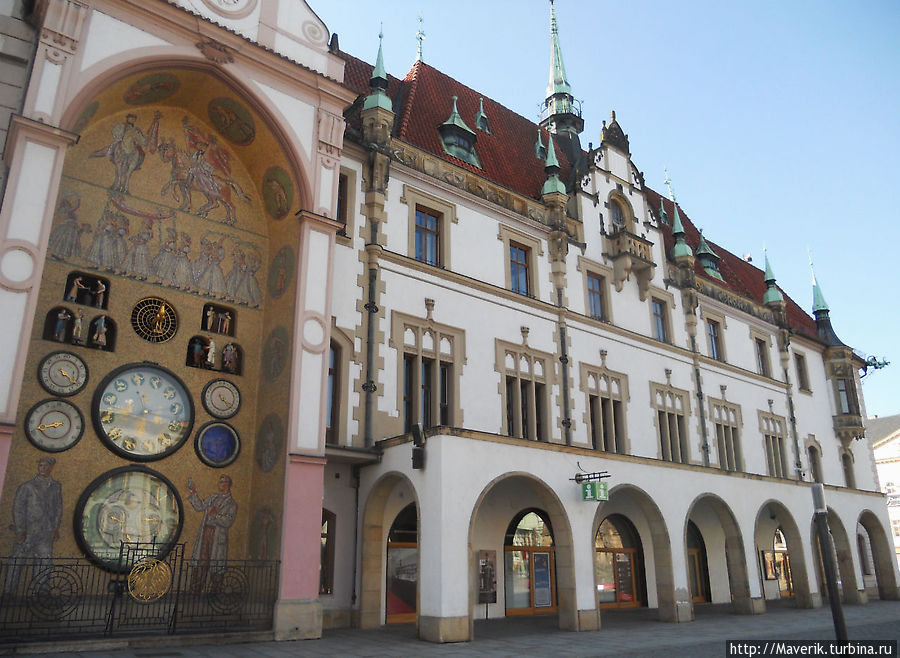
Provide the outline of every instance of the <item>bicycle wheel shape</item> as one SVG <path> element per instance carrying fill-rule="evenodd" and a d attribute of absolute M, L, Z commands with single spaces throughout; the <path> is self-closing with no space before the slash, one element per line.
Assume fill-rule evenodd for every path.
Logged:
<path fill-rule="evenodd" d="M 236 568 L 228 568 L 221 575 L 217 575 L 209 593 L 209 605 L 219 613 L 231 613 L 240 609 L 247 600 L 249 587 L 246 575 Z"/>
<path fill-rule="evenodd" d="M 29 609 L 35 617 L 48 620 L 56 620 L 61 619 L 72 613 L 77 607 L 82 597 L 83 587 L 81 580 L 72 568 L 62 567 L 51 567 L 39 571 L 32 579 L 29 585 L 28 600 Z"/>

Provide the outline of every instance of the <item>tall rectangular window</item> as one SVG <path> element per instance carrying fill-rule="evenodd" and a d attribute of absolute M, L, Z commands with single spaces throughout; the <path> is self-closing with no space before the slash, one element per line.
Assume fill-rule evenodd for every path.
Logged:
<path fill-rule="evenodd" d="M 716 436 L 716 444 L 720 468 L 729 471 L 743 471 L 740 435 L 740 411 L 738 406 L 722 400 L 710 400 L 711 413 L 715 428 Z"/>
<path fill-rule="evenodd" d="M 530 295 L 528 269 L 529 265 L 528 260 L 529 251 L 528 248 L 510 241 L 509 250 L 509 259 L 511 290 L 519 294 Z"/>
<path fill-rule="evenodd" d="M 799 353 L 795 353 L 794 355 L 797 378 L 799 389 L 803 391 L 811 391 L 810 387 L 806 361 L 805 356 Z"/>
<path fill-rule="evenodd" d="M 719 322 L 712 320 L 707 320 L 707 331 L 709 343 L 710 357 L 716 360 L 724 360 L 721 343 L 720 328 Z"/>
<path fill-rule="evenodd" d="M 415 397 L 416 355 L 407 353 L 403 355 L 403 404 L 404 432 L 410 432 L 415 421 Z"/>
<path fill-rule="evenodd" d="M 788 477 L 789 471 L 785 448 L 785 418 L 760 411 L 760 430 L 764 438 L 764 445 L 768 474 L 773 477 L 784 478 Z"/>
<path fill-rule="evenodd" d="M 552 355 L 534 350 L 526 346 L 513 344 L 498 340 L 495 367 L 503 375 L 505 383 L 502 400 L 505 409 L 503 431 L 509 436 L 535 441 L 547 441 L 549 436 L 548 395 L 548 368 L 552 369 Z"/>
<path fill-rule="evenodd" d="M 605 283 L 602 277 L 589 273 L 587 276 L 588 299 L 589 313 L 591 317 L 600 320 L 606 320 L 605 301 L 603 292 Z"/>
<path fill-rule="evenodd" d="M 424 428 L 428 428 L 433 426 L 432 402 L 434 369 L 434 361 L 431 359 L 423 358 L 421 361 L 421 376 L 420 380 L 421 396 L 420 400 L 421 420 Z"/>
<path fill-rule="evenodd" d="M 667 317 L 666 303 L 658 298 L 652 298 L 652 314 L 654 337 L 661 342 L 668 342 Z"/>
<path fill-rule="evenodd" d="M 625 405 L 628 398 L 628 390 L 627 375 L 610 370 L 604 365 L 598 368 L 587 364 L 581 364 L 580 376 L 581 388 L 586 394 L 589 426 L 588 430 L 591 446 L 596 450 L 624 454 L 628 454 L 629 449 L 626 436 Z M 605 354 L 600 357 L 605 359 Z"/>
<path fill-rule="evenodd" d="M 850 385 L 847 379 L 841 378 L 836 380 L 837 390 L 838 394 L 839 412 L 842 414 L 847 414 L 856 413 L 851 391 L 850 390 Z"/>
<path fill-rule="evenodd" d="M 320 582 L 319 595 L 329 595 L 333 593 L 334 579 L 335 527 L 336 515 L 323 507 L 322 514 L 321 539 L 320 566 Z"/>
<path fill-rule="evenodd" d="M 657 428 L 661 459 L 681 463 L 690 463 L 689 440 L 685 415 L 686 411 L 689 407 L 689 394 L 685 391 L 668 386 L 656 385 L 652 384 L 651 388 L 657 415 Z"/>
<path fill-rule="evenodd" d="M 440 363 L 439 384 L 439 394 L 440 398 L 439 411 L 439 424 L 443 426 L 447 426 L 451 424 L 450 417 L 450 403 L 450 391 L 452 384 L 452 364 L 443 361 Z"/>
<path fill-rule="evenodd" d="M 339 232 L 340 235 L 346 235 L 346 231 L 348 216 L 348 175 L 341 173 L 338 180 L 337 215 L 337 220 L 343 224 L 343 228 Z"/>
<path fill-rule="evenodd" d="M 330 347 L 329 358 L 329 364 L 327 384 L 327 405 L 326 428 L 325 439 L 327 444 L 338 444 L 338 439 L 337 435 L 340 389 L 339 375 L 340 355 L 340 348 L 332 343 Z"/>
<path fill-rule="evenodd" d="M 768 346 L 765 340 L 760 338 L 756 338 L 755 343 L 757 362 L 757 369 L 758 373 L 766 377 L 771 377 L 769 361 Z"/>
<path fill-rule="evenodd" d="M 417 205 L 415 213 L 415 259 L 431 265 L 440 266 L 440 218 L 438 214 L 431 210 Z"/>

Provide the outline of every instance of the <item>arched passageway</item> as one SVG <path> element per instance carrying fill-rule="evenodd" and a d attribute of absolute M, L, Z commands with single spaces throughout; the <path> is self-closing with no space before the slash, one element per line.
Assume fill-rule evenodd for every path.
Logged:
<path fill-rule="evenodd" d="M 792 599 L 796 607 L 807 608 L 814 607 L 810 590 L 808 574 L 801 535 L 793 517 L 784 505 L 778 501 L 770 500 L 761 507 L 756 519 L 755 532 L 755 541 L 756 553 L 759 557 L 759 575 L 766 600 L 784 599 L 788 598 Z"/>
<path fill-rule="evenodd" d="M 871 566 L 876 583 L 876 590 L 879 597 L 883 600 L 897 600 L 900 595 L 898 588 L 895 555 L 889 536 L 875 514 L 869 510 L 864 510 L 859 517 L 858 525 L 866 534 L 865 538 L 870 552 Z"/>

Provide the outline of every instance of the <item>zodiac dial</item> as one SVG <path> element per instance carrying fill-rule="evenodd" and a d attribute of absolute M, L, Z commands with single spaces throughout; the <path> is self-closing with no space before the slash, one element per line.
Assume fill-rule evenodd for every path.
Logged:
<path fill-rule="evenodd" d="M 121 366 L 105 377 L 95 393 L 92 408 L 94 426 L 99 435 L 113 452 L 130 459 L 145 461 L 160 459 L 177 450 L 190 434 L 194 417 L 193 401 L 185 386 L 178 377 L 163 367 L 147 362 Z"/>

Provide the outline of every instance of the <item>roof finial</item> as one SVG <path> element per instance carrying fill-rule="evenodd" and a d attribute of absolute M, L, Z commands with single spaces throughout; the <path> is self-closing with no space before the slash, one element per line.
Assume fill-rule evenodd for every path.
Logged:
<path fill-rule="evenodd" d="M 808 257 L 812 276 L 813 292 L 813 309 L 814 313 L 820 311 L 829 311 L 829 308 L 816 279 L 811 251 L 808 247 Z"/>
<path fill-rule="evenodd" d="M 664 173 L 665 177 L 664 182 L 668 189 L 668 195 L 670 200 L 674 203 L 675 201 L 675 197 L 672 186 L 672 182 L 670 178 L 666 167 L 664 167 Z"/>
<path fill-rule="evenodd" d="M 572 90 L 568 82 L 562 57 L 554 5 L 553 0 L 551 0 L 551 52 L 550 73 L 547 94 L 548 98 L 560 93 L 571 94 Z"/>
<path fill-rule="evenodd" d="M 766 246 L 763 246 L 765 265 L 764 281 L 767 287 L 763 297 L 763 303 L 767 304 L 774 303 L 780 303 L 784 301 L 784 297 L 775 284 L 776 280 L 768 258 Z"/>
<path fill-rule="evenodd" d="M 416 38 L 418 43 L 417 48 L 417 61 L 423 61 L 423 42 L 426 36 L 423 27 L 423 18 L 421 14 L 418 17 L 419 27 L 416 34 Z"/>

